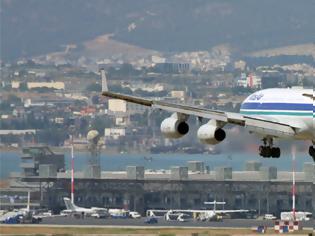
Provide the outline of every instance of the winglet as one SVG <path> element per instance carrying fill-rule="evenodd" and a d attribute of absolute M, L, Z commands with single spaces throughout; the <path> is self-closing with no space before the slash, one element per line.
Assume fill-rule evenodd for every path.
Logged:
<path fill-rule="evenodd" d="M 100 70 L 101 76 L 101 80 L 102 92 L 104 92 L 108 91 L 108 87 L 107 82 L 106 73 L 104 69 L 105 68 L 101 68 Z"/>

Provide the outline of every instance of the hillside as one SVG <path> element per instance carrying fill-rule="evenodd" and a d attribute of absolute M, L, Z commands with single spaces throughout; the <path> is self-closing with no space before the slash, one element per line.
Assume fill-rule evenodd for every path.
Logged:
<path fill-rule="evenodd" d="M 302 0 L 298 1 L 290 0 L 266 0 L 262 1 L 242 0 L 237 1 L 219 0 L 135 0 L 131 1 L 125 0 L 47 0 L 43 1 L 31 0 L 2 0 L 0 14 L 1 20 L 1 59 L 12 60 L 22 56 L 34 56 L 62 50 L 65 45 L 82 43 L 96 38 L 102 35 L 111 34 L 114 40 L 143 48 L 166 52 L 171 51 L 185 51 L 204 50 L 220 44 L 228 44 L 240 51 L 253 51 L 315 42 L 315 33 L 314 29 L 315 21 L 315 1 Z"/>

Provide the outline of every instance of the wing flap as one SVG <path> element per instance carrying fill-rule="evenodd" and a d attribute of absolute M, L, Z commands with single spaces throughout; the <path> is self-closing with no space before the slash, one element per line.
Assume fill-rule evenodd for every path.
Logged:
<path fill-rule="evenodd" d="M 181 105 L 177 104 L 165 103 L 157 101 L 153 103 L 153 107 L 156 108 L 172 112 L 184 113 L 185 114 L 208 119 L 213 119 L 224 122 L 228 123 L 228 120 L 224 112 L 207 110 L 200 108 L 189 106 Z"/>
<path fill-rule="evenodd" d="M 225 213 L 236 213 L 249 212 L 249 210 L 245 210 L 242 209 L 238 210 L 217 210 L 214 212 L 219 214 L 222 213 L 224 214 Z"/>
<path fill-rule="evenodd" d="M 251 131 L 258 133 L 267 134 L 274 137 L 285 136 L 286 136 L 290 137 L 295 135 L 295 131 L 294 128 L 288 125 L 279 123 L 276 122 L 263 120 L 250 117 L 245 117 L 245 128 L 249 129 Z"/>

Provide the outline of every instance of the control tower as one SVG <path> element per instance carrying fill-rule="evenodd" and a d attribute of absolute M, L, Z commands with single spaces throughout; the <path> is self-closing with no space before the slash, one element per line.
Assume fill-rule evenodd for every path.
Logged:
<path fill-rule="evenodd" d="M 90 130 L 87 135 L 88 144 L 88 148 L 89 154 L 87 166 L 85 170 L 84 175 L 86 178 L 100 178 L 101 176 L 100 156 L 100 150 L 102 146 L 102 143 L 100 139 L 100 135 L 98 131 L 96 130 Z"/>

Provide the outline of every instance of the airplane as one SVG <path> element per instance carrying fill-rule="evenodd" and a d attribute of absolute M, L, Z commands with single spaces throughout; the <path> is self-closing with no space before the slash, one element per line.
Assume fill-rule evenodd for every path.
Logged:
<path fill-rule="evenodd" d="M 166 221 L 175 221 L 184 222 L 189 221 L 187 220 L 191 218 L 189 214 L 182 213 L 178 212 L 180 213 L 175 213 L 171 211 L 168 211 L 165 215 L 164 217 Z"/>
<path fill-rule="evenodd" d="M 281 212 L 280 217 L 281 220 L 288 221 L 308 221 L 312 219 L 312 213 L 310 212 L 305 212 L 299 211 L 292 213 L 294 212 L 290 211 L 288 212 Z"/>
<path fill-rule="evenodd" d="M 288 139 L 310 141 L 309 154 L 315 162 L 315 121 L 314 116 L 315 112 L 314 103 L 314 94 L 313 89 L 283 88 L 275 88 L 260 90 L 248 96 L 241 105 L 240 112 L 238 113 L 221 111 L 188 105 L 177 104 L 154 100 L 117 93 L 109 91 L 106 76 L 104 69 L 100 69 L 102 82 L 102 95 L 109 98 L 125 100 L 125 101 L 157 109 L 168 111 L 173 113 L 171 116 L 163 120 L 160 127 L 162 134 L 168 138 L 181 138 L 189 132 L 189 126 L 187 121 L 190 116 L 194 116 L 201 120 L 205 119 L 210 120 L 205 124 L 200 126 L 197 132 L 197 137 L 202 143 L 214 145 L 221 143 L 226 137 L 226 133 L 223 129 L 225 125 L 230 124 L 245 127 L 249 132 L 257 135 L 262 138 L 263 145 L 259 146 L 259 155 L 265 158 L 279 158 L 281 154 L 280 148 L 274 145 L 274 139 Z"/>
<path fill-rule="evenodd" d="M 91 207 L 93 208 L 86 208 L 77 206 L 73 203 L 72 203 L 70 199 L 66 197 L 63 198 L 67 209 L 64 212 L 72 214 L 82 214 L 86 216 L 90 216 L 98 218 L 107 217 L 108 215 L 108 210 L 105 208 Z"/>
<path fill-rule="evenodd" d="M 19 223 L 23 222 L 25 223 L 27 222 L 38 223 L 42 220 L 43 217 L 40 216 L 35 214 L 35 211 L 30 209 L 30 191 L 28 191 L 27 202 L 27 206 L 24 208 L 17 209 L 13 209 L 12 211 L 7 212 L 0 216 L 0 223 L 16 224 Z"/>
<path fill-rule="evenodd" d="M 246 213 L 250 211 L 248 210 L 243 209 L 235 210 L 218 210 L 216 209 L 216 205 L 224 205 L 227 203 L 225 202 L 219 202 L 215 200 L 216 201 L 208 202 L 204 202 L 204 204 L 208 204 L 214 205 L 213 209 L 200 210 L 196 210 L 184 209 L 186 210 L 178 209 L 170 210 L 165 214 L 166 220 L 171 220 L 171 216 L 175 217 L 176 220 L 181 221 L 185 214 L 196 214 L 199 216 L 196 218 L 202 221 L 209 220 L 221 220 L 223 215 L 231 213 Z"/>

